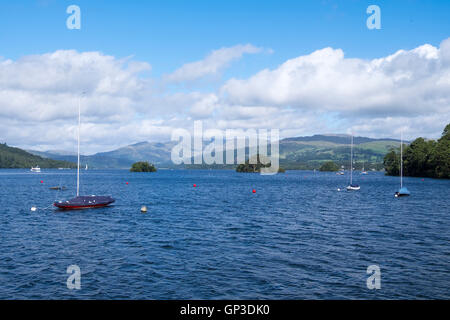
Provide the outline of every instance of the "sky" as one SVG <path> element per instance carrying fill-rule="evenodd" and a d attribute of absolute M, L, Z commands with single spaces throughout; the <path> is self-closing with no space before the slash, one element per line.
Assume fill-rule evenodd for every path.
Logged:
<path fill-rule="evenodd" d="M 401 131 L 407 140 L 419 137 L 438 138 L 450 117 L 450 1 L 401 0 L 391 1 L 326 0 L 280 1 L 229 0 L 225 1 L 116 1 L 112 0 L 66 1 L 58 0 L 0 1 L 0 142 L 28 149 L 73 151 L 75 147 L 78 101 L 82 91 L 82 153 L 92 154 L 143 141 L 168 141 L 175 128 L 191 129 L 195 120 L 203 120 L 204 128 L 233 129 L 279 129 L 281 138 L 325 133 L 351 133 L 360 136 L 397 138 Z M 68 29 L 66 25 L 69 5 L 78 5 L 81 11 L 81 29 Z M 365 11 L 369 5 L 378 5 L 381 13 L 381 29 L 368 29 L 366 22 L 370 15 Z"/>

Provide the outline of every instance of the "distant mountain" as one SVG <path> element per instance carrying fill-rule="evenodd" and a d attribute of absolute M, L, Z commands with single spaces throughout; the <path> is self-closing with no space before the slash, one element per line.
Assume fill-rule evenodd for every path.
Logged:
<path fill-rule="evenodd" d="M 24 150 L 17 148 L 8 146 L 5 144 L 0 144 L 0 168 L 30 168 L 34 166 L 38 166 L 42 168 L 58 168 L 62 167 L 66 168 L 70 168 L 76 167 L 76 164 L 64 161 L 60 161 L 42 157 L 37 155 L 32 154 Z"/>
<path fill-rule="evenodd" d="M 124 168 L 129 169 L 133 163 L 140 161 L 147 161 L 159 167 L 169 166 L 172 167 L 174 166 L 171 160 L 171 149 L 178 143 L 174 142 L 160 143 L 142 142 L 123 147 L 112 151 L 99 153 L 87 156 L 83 155 L 80 156 L 80 161 L 83 168 L 87 164 L 91 168 L 103 169 L 110 168 Z M 43 152 L 39 151 L 29 150 L 29 152 L 46 158 L 77 162 L 77 154 L 69 153 L 50 151 Z"/>
<path fill-rule="evenodd" d="M 171 150 L 178 142 L 155 143 L 145 142 L 142 142 L 120 148 L 116 150 L 108 152 L 98 153 L 92 156 L 88 157 L 88 163 L 92 163 L 93 167 L 102 163 L 110 168 L 108 160 L 105 163 L 104 159 L 114 159 L 116 163 L 113 165 L 125 168 L 130 168 L 133 163 L 140 161 L 147 161 L 159 167 L 164 166 L 173 166 L 171 159 Z"/>
<path fill-rule="evenodd" d="M 319 168 L 323 162 L 332 160 L 339 165 L 348 166 L 350 154 L 350 135 L 315 135 L 311 136 L 287 138 L 280 141 L 280 164 L 287 169 L 308 169 Z M 124 168 L 129 169 L 133 163 L 140 161 L 147 161 L 154 164 L 159 168 L 166 167 L 176 167 L 171 160 L 171 150 L 178 142 L 171 141 L 163 143 L 142 142 L 127 146 L 111 151 L 88 156 L 81 156 L 82 167 L 88 164 L 89 168 Z M 400 141 L 388 138 L 382 139 L 376 139 L 364 137 L 354 137 L 354 149 L 356 168 L 362 166 L 362 161 L 366 163 L 365 169 L 375 168 L 381 169 L 384 156 L 390 149 L 399 147 Z M 31 151 L 29 152 L 48 158 L 76 162 L 76 154 L 51 151 L 47 152 Z M 188 168 L 216 168 L 231 167 L 216 165 L 212 166 L 200 165 L 192 165 Z"/>

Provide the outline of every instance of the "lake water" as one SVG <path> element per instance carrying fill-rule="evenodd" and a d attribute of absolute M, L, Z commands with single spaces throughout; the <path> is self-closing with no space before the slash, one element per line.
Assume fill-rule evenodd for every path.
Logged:
<path fill-rule="evenodd" d="M 109 194 L 116 198 L 115 206 L 107 208 L 65 212 L 48 208 L 55 199 L 72 198 L 75 192 L 75 170 L 45 170 L 41 173 L 31 173 L 27 170 L 0 170 L 0 299 L 335 299 L 397 299 L 450 298 L 450 180 L 405 178 L 404 182 L 412 193 L 412 197 L 397 199 L 392 196 L 399 186 L 399 179 L 372 172 L 364 176 L 356 174 L 356 182 L 362 186 L 359 192 L 336 191 L 346 186 L 349 177 L 303 171 L 291 171 L 273 176 L 261 176 L 257 174 L 239 174 L 232 171 L 161 170 L 156 173 L 130 173 L 124 170 L 81 171 L 81 194 Z M 81 290 L 69 290 L 66 285 L 68 265 L 78 265 L 81 269 Z M 378 265 L 381 270 L 381 290 L 369 290 L 366 285 L 368 265 Z M 68 191 L 51 191 L 50 186 L 66 185 Z M 139 208 L 146 204 L 149 212 L 143 215 Z M 33 206 L 39 207 L 35 213 L 29 209 Z"/>

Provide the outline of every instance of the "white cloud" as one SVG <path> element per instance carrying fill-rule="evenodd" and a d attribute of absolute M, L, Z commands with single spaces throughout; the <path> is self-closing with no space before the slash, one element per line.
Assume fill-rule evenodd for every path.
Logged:
<path fill-rule="evenodd" d="M 371 60 L 353 59 L 346 59 L 342 50 L 327 48 L 287 61 L 274 70 L 264 70 L 245 80 L 231 79 L 222 87 L 222 95 L 227 97 L 230 103 L 245 105 L 265 105 L 283 107 L 287 106 L 306 111 L 338 112 L 345 116 L 349 113 L 357 113 L 360 117 L 377 115 L 390 116 L 401 113 L 415 116 L 435 112 L 448 112 L 450 103 L 450 65 L 442 57 L 448 57 L 448 39 L 440 50 L 430 45 L 425 45 L 410 51 L 403 50 L 384 58 Z"/>
<path fill-rule="evenodd" d="M 438 48 L 426 44 L 411 50 L 401 50 L 388 56 L 371 60 L 345 58 L 343 50 L 326 48 L 286 61 L 273 70 L 265 69 L 246 79 L 231 79 L 222 84 L 220 89 L 194 90 L 166 88 L 162 84 L 168 81 L 188 81 L 219 73 L 229 63 L 247 53 L 255 53 L 262 50 L 251 45 L 238 46 L 216 50 L 201 61 L 187 64 L 170 75 L 162 78 L 152 78 L 147 72 L 152 69 L 148 63 L 135 61 L 130 58 L 120 59 L 97 52 L 58 51 L 41 55 L 26 56 L 15 61 L 0 59 L 0 142 L 27 148 L 75 151 L 77 103 L 80 92 L 86 91 L 82 104 L 82 149 L 85 154 L 105 151 L 140 141 L 165 141 L 170 139 L 171 131 L 176 128 L 192 129 L 193 120 L 200 119 L 204 120 L 204 128 L 233 129 L 260 128 L 264 129 L 279 128 L 283 137 L 330 132 L 338 133 L 349 132 L 374 137 L 397 137 L 401 128 L 407 140 L 419 136 L 438 137 L 450 119 L 450 39 L 446 39 Z"/>
<path fill-rule="evenodd" d="M 216 94 L 205 94 L 207 95 L 202 95 L 200 99 L 193 103 L 192 107 L 190 109 L 190 114 L 194 117 L 198 119 L 202 119 L 207 118 L 212 116 L 214 112 L 218 107 L 218 104 L 219 100 Z"/>
<path fill-rule="evenodd" d="M 129 58 L 119 59 L 96 52 L 79 52 L 72 50 L 61 51 L 40 55 L 26 56 L 16 61 L 8 60 L 0 60 L 0 136 L 3 141 L 21 146 L 54 146 L 50 149 L 65 149 L 75 139 L 78 100 L 82 92 L 86 92 L 82 99 L 82 111 L 84 139 L 87 143 L 86 152 L 93 152 L 91 145 L 96 137 L 104 143 L 101 149 L 108 148 L 108 144 L 129 143 L 129 138 L 133 139 L 133 134 L 125 134 L 120 138 L 117 134 L 125 124 L 134 124 L 140 126 L 135 114 L 147 112 L 149 107 L 146 103 L 152 92 L 152 81 L 148 78 L 144 78 L 139 75 L 151 69 L 148 63 L 133 61 Z"/>
<path fill-rule="evenodd" d="M 231 47 L 227 47 L 212 51 L 211 53 L 202 60 L 185 64 L 171 74 L 165 76 L 165 80 L 169 82 L 178 82 L 191 81 L 208 76 L 213 76 L 218 74 L 232 62 L 241 58 L 245 54 L 251 54 L 260 53 L 262 49 L 249 44 L 245 45 L 238 45 Z"/>
<path fill-rule="evenodd" d="M 88 109 L 86 116 L 103 120 L 110 119 L 127 113 L 132 106 L 138 104 L 146 94 L 148 87 L 148 83 L 137 76 L 141 72 L 150 70 L 150 66 L 146 63 L 130 62 L 126 60 L 118 60 L 111 56 L 107 56 L 97 52 L 89 52 L 81 53 L 71 50 L 39 55 L 28 56 L 16 61 L 6 60 L 0 62 L 0 116 L 31 121 L 51 121 L 58 119 L 72 117 L 77 107 L 78 98 L 82 92 L 86 92 L 83 102 L 84 109 Z"/>

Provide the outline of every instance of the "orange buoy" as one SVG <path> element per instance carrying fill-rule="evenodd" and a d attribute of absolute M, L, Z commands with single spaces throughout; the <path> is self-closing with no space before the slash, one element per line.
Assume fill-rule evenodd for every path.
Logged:
<path fill-rule="evenodd" d="M 193 184 L 193 187 L 197 187 L 197 185 L 195 184 Z"/>
<path fill-rule="evenodd" d="M 252 193 L 256 193 L 256 190 L 254 189 L 253 188 Z"/>
<path fill-rule="evenodd" d="M 42 179 L 40 182 L 41 183 L 43 183 Z"/>
<path fill-rule="evenodd" d="M 125 183 L 128 185 L 128 182 Z"/>

